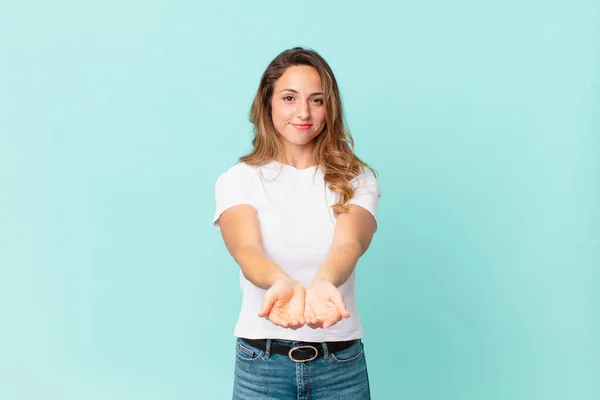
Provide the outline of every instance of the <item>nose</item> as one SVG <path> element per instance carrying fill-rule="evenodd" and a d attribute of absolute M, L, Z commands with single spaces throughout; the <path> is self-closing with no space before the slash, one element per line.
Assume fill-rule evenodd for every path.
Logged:
<path fill-rule="evenodd" d="M 310 114 L 310 110 L 309 105 L 305 102 L 299 102 L 298 111 L 298 115 L 302 120 L 306 120 L 309 116 Z"/>

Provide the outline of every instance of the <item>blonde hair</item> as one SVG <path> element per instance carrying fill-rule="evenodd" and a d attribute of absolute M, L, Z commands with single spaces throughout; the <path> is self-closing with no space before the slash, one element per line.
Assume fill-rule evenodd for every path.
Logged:
<path fill-rule="evenodd" d="M 322 84 L 323 98 L 325 109 L 325 125 L 322 132 L 315 138 L 315 160 L 324 173 L 324 180 L 329 183 L 329 189 L 340 194 L 340 201 L 331 207 L 338 213 L 349 211 L 346 204 L 352 197 L 355 190 L 350 182 L 361 173 L 361 168 L 369 168 L 377 178 L 378 174 L 376 170 L 358 158 L 354 153 L 354 141 L 345 124 L 340 94 L 335 76 L 326 61 L 314 50 L 296 47 L 280 53 L 267 67 L 261 78 L 259 86 L 251 107 L 249 118 L 253 126 L 254 136 L 252 141 L 253 149 L 249 154 L 242 156 L 239 160 L 249 165 L 261 166 L 273 160 L 277 160 L 283 152 L 283 142 L 275 128 L 271 116 L 271 102 L 274 88 L 277 81 L 289 66 L 305 65 L 313 67 L 318 71 Z"/>

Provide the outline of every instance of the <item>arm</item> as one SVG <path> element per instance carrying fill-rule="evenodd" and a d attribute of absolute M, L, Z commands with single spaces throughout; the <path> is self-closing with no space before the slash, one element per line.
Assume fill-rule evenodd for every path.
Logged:
<path fill-rule="evenodd" d="M 346 282 L 356 265 L 358 259 L 366 251 L 370 244 L 373 235 L 376 230 L 376 221 L 372 214 L 361 206 L 350 204 L 348 212 L 339 214 L 334 232 L 333 242 L 325 259 L 317 271 L 306 291 L 305 320 L 307 325 L 313 329 L 320 328 L 326 329 L 338 322 L 343 318 L 349 318 L 350 314 L 347 310 L 342 296 L 337 287 Z"/>
<path fill-rule="evenodd" d="M 376 230 L 376 221 L 372 214 L 361 206 L 350 204 L 348 212 L 339 214 L 337 220 L 331 247 L 326 257 L 313 278 L 311 284 L 320 280 L 324 280 L 331 283 L 336 287 L 342 285 L 348 279 L 355 267 L 358 260 L 367 250 L 371 242 L 373 235 Z"/>
<path fill-rule="evenodd" d="M 228 209 L 221 214 L 219 221 L 223 238 L 228 251 L 239 265 L 245 278 L 261 289 L 269 289 L 278 280 L 284 280 L 294 283 L 293 279 L 274 262 L 267 258 L 263 250 L 259 222 L 256 211 L 251 205 L 241 204 Z"/>
<path fill-rule="evenodd" d="M 295 330 L 304 325 L 304 307 L 305 291 L 302 286 L 265 255 L 262 246 L 259 221 L 255 210 L 252 206 L 245 204 L 239 204 L 224 211 L 219 218 L 219 222 L 223 238 L 230 253 L 239 265 L 245 278 L 258 287 L 267 290 L 257 317 L 264 317 L 276 325 Z"/>

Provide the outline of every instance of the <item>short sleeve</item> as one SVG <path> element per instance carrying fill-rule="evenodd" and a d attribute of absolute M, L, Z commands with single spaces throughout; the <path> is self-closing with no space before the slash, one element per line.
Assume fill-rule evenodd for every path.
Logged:
<path fill-rule="evenodd" d="M 377 210 L 380 194 L 379 182 L 375 176 L 371 171 L 363 170 L 363 172 L 356 177 L 350 182 L 355 189 L 355 192 L 352 198 L 350 199 L 349 204 L 354 204 L 362 207 L 371 213 L 375 219 L 377 224 Z"/>
<path fill-rule="evenodd" d="M 216 207 L 213 219 L 213 227 L 220 230 L 219 219 L 221 214 L 228 209 L 236 205 L 245 204 L 253 205 L 252 194 L 250 177 L 237 165 L 236 165 L 218 177 L 215 186 L 215 199 Z"/>

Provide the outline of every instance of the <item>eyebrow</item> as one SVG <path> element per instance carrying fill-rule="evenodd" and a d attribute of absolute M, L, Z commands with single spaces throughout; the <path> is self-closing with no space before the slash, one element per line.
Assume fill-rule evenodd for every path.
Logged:
<path fill-rule="evenodd" d="M 293 89 L 285 88 L 280 91 L 280 93 L 284 91 L 289 91 L 294 93 L 298 93 L 299 92 Z M 317 95 L 321 95 L 324 93 L 320 92 L 316 92 L 309 95 L 312 96 Z"/>

